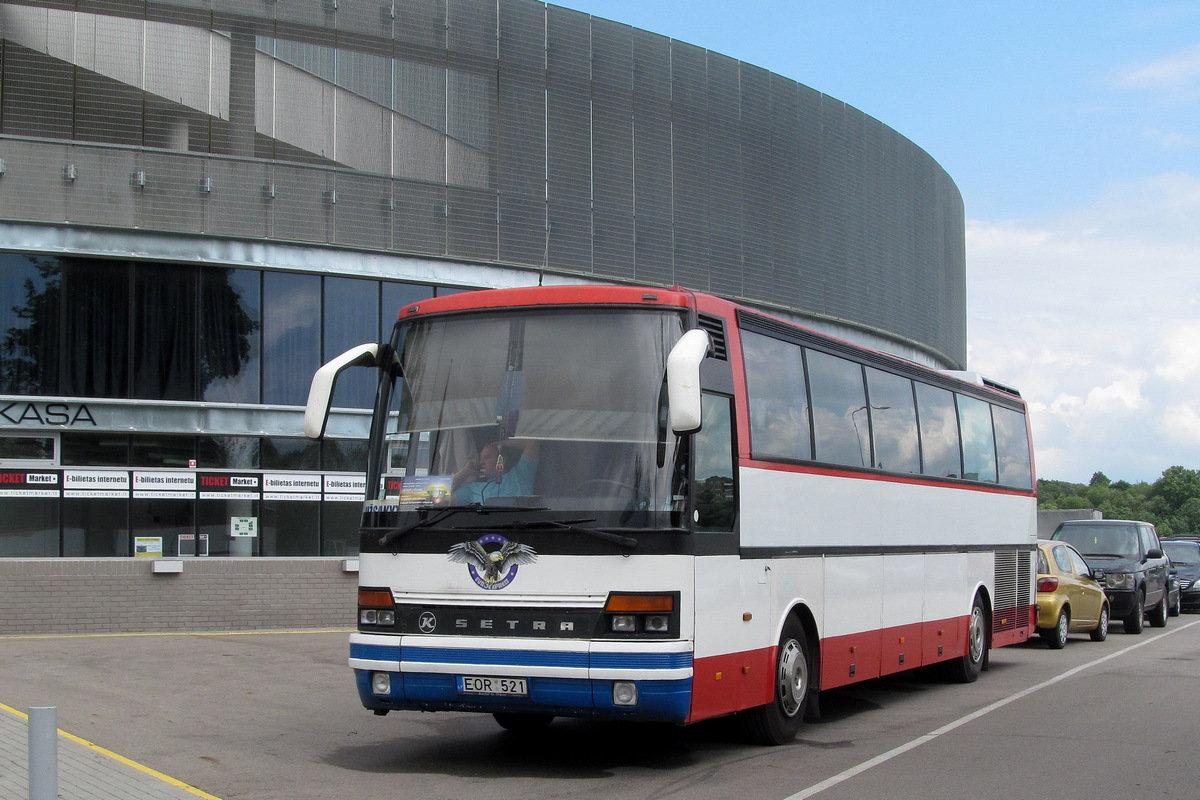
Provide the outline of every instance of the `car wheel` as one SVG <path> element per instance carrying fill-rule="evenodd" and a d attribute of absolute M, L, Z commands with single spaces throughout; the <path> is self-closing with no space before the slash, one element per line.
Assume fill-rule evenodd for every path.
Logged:
<path fill-rule="evenodd" d="M 1164 592 L 1164 595 L 1159 603 L 1150 611 L 1149 620 L 1152 627 L 1159 628 L 1163 628 L 1167 625 L 1169 613 L 1168 604 L 1168 597 Z"/>
<path fill-rule="evenodd" d="M 987 612 L 983 598 L 978 593 L 974 600 L 967 631 L 967 653 L 946 663 L 947 673 L 951 680 L 961 683 L 971 683 L 977 679 L 986 662 L 989 642 Z"/>
<path fill-rule="evenodd" d="M 1108 634 L 1109 622 L 1109 610 L 1107 604 L 1101 608 L 1099 623 L 1090 633 L 1091 640 L 1097 642 L 1102 642 L 1106 640 Z"/>
<path fill-rule="evenodd" d="M 1182 612 L 1181 605 L 1181 598 L 1177 596 L 1175 601 L 1170 607 L 1170 616 L 1176 617 L 1180 616 Z"/>
<path fill-rule="evenodd" d="M 1130 614 L 1124 620 L 1124 628 L 1126 633 L 1133 634 L 1139 634 L 1143 631 L 1145 611 L 1144 610 L 1144 600 L 1139 590 L 1134 592 L 1134 607 Z"/>
<path fill-rule="evenodd" d="M 1069 619 L 1067 610 L 1064 606 L 1060 611 L 1055 627 L 1051 629 L 1042 630 L 1041 635 L 1048 645 L 1050 649 L 1060 649 L 1064 648 L 1068 640 L 1069 626 Z"/>
<path fill-rule="evenodd" d="M 794 739 L 804 719 L 811 688 L 811 659 L 803 627 L 795 617 L 790 617 L 785 623 L 778 648 L 774 697 L 771 703 L 743 711 L 739 716 L 747 738 L 754 743 L 770 745 L 786 744 Z"/>

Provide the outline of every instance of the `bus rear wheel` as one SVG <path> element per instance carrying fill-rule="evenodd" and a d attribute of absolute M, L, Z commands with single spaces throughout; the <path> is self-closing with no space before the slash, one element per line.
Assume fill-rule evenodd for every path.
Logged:
<path fill-rule="evenodd" d="M 739 714 L 746 738 L 755 743 L 769 745 L 782 745 L 794 740 L 803 721 L 810 698 L 812 669 L 809 647 L 802 625 L 796 618 L 790 617 L 784 625 L 777 652 L 773 700 L 768 704 L 743 711 Z"/>
<path fill-rule="evenodd" d="M 952 681 L 960 683 L 971 683 L 975 681 L 983 669 L 986 662 L 989 643 L 987 613 L 986 605 L 981 595 L 976 594 L 968 623 L 966 654 L 947 662 L 948 675 Z"/>

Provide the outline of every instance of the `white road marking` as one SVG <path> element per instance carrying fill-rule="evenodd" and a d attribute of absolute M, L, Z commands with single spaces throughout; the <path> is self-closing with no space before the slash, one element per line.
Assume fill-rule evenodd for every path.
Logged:
<path fill-rule="evenodd" d="M 1078 666 L 1044 682 L 1027 688 L 962 717 L 928 733 L 789 796 L 783 800 L 805 800 L 881 764 L 886 762 L 1007 705 L 1060 682 L 1086 670 L 1128 653 L 1143 646 L 1156 642 L 1161 638 L 1200 624 L 1199 619 L 1182 626 L 1176 626 L 1158 636 L 1144 639 L 1134 644 L 1085 664 Z"/>

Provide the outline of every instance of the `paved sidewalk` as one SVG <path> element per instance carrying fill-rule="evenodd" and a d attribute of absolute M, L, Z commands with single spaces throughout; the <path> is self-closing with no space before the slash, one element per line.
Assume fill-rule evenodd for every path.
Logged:
<path fill-rule="evenodd" d="M 198 797 L 216 800 L 213 796 L 123 758 L 118 755 L 60 730 L 57 739 L 58 795 L 62 800 L 194 800 Z M 0 800 L 28 800 L 28 725 L 25 713 L 0 704 Z"/>

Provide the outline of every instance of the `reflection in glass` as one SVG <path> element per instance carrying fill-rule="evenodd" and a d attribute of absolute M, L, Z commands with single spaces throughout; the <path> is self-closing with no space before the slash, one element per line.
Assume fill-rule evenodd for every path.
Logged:
<path fill-rule="evenodd" d="M 53 395 L 58 393 L 58 377 L 60 270 L 58 259 L 0 253 L 0 308 L 0 393 L 31 395 Z"/>
<path fill-rule="evenodd" d="M 272 272 L 263 274 L 263 403 L 301 406 L 305 404 L 312 375 L 321 365 L 321 280 L 319 276 Z"/>
<path fill-rule="evenodd" d="M 992 410 L 999 467 L 999 484 L 1023 488 L 1032 488 L 1032 468 L 1025 414 L 998 406 L 993 406 Z"/>
<path fill-rule="evenodd" d="M 380 294 L 378 281 L 327 277 L 324 282 L 324 362 L 359 344 L 380 342 L 380 332 L 378 325 Z M 332 403 L 332 407 L 355 408 L 372 408 L 379 375 L 377 371 L 368 369 L 350 369 L 342 373 L 338 378 Z"/>
<path fill-rule="evenodd" d="M 956 395 L 958 404 L 963 456 L 963 478 L 993 483 L 997 481 L 996 454 L 992 420 L 989 404 L 981 400 L 963 395 Z"/>
<path fill-rule="evenodd" d="M 750 414 L 751 443 L 755 457 L 807 460 L 812 459 L 808 402 L 803 366 L 802 351 L 799 346 L 745 331 L 742 336 Z"/>
<path fill-rule="evenodd" d="M 302 438 L 269 437 L 262 440 L 262 468 L 268 470 L 289 470 L 316 471 L 320 469 L 320 443 Z"/>
<path fill-rule="evenodd" d="M 261 335 L 261 271 L 246 269 L 203 268 L 200 273 L 200 326 L 199 359 L 201 399 L 214 402 L 260 403 Z"/>
<path fill-rule="evenodd" d="M 403 378 L 396 380 L 392 398 L 394 413 L 378 464 L 367 472 L 371 481 L 389 468 L 388 480 L 371 487 L 372 494 L 385 498 L 387 490 L 427 483 L 442 494 L 471 484 L 496 479 L 488 475 L 499 449 L 507 470 L 536 461 L 530 502 L 538 506 L 588 513 L 608 525 L 665 525 L 685 487 L 674 487 L 677 438 L 660 426 L 666 354 L 682 334 L 683 316 L 677 313 L 622 311 L 560 313 L 523 310 L 518 313 L 484 313 L 416 321 L 400 327 Z M 529 444 L 537 443 L 537 456 L 530 457 Z"/>
<path fill-rule="evenodd" d="M 692 439 L 695 453 L 695 522 L 697 531 L 733 531 L 737 508 L 736 486 L 733 468 L 733 447 L 731 399 L 712 395 L 703 395 L 702 428 Z"/>
<path fill-rule="evenodd" d="M 195 438 L 188 436 L 156 435 L 150 434 L 136 434 L 131 437 L 131 466 L 139 467 L 189 468 L 195 457 Z"/>
<path fill-rule="evenodd" d="M 199 467 L 206 468 L 233 469 L 255 469 L 259 467 L 261 446 L 259 437 L 215 436 L 200 436 L 197 442 L 197 462 Z"/>
<path fill-rule="evenodd" d="M 869 430 L 862 370 L 859 364 L 816 351 L 806 350 L 809 384 L 812 398 L 815 456 L 817 461 L 854 466 L 866 466 L 871 463 Z"/>
<path fill-rule="evenodd" d="M 906 378 L 868 367 L 866 371 L 868 387 L 875 464 L 876 468 L 894 472 L 920 473 L 920 453 L 912 382 Z"/>
<path fill-rule="evenodd" d="M 60 461 L 63 466 L 130 466 L 130 438 L 128 434 L 114 433 L 85 433 L 63 432 L 60 439 Z"/>
<path fill-rule="evenodd" d="M 961 464 L 959 448 L 959 431 L 953 392 L 918 382 L 915 384 L 920 424 L 922 455 L 922 473 L 938 477 L 958 478 L 961 474 Z"/>

